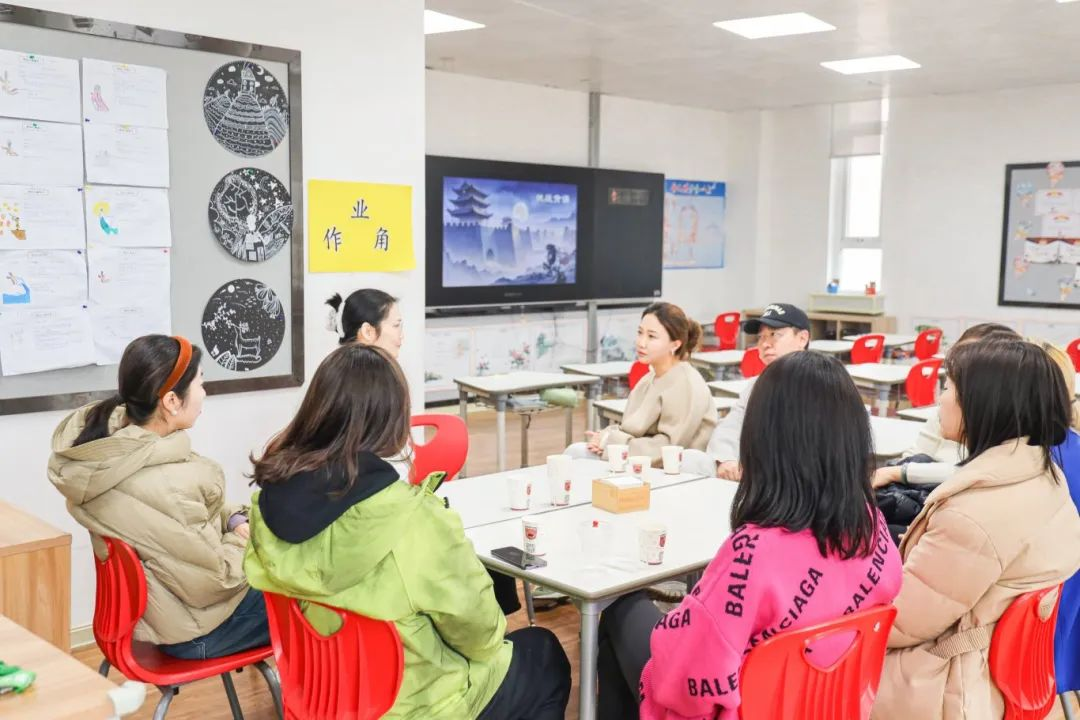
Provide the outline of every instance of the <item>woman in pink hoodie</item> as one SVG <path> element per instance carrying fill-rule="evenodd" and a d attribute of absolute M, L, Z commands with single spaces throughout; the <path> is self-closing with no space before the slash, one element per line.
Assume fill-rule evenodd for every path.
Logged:
<path fill-rule="evenodd" d="M 604 611 L 601 621 L 598 677 L 600 718 L 673 720 L 685 718 L 737 719 L 740 702 L 740 670 L 745 653 L 777 633 L 835 619 L 859 609 L 891 602 L 900 589 L 902 562 L 874 502 L 870 483 L 875 464 L 869 418 L 850 376 L 837 360 L 815 353 L 796 353 L 773 362 L 760 377 L 747 406 L 740 444 L 742 479 L 731 508 L 732 533 L 707 568 L 701 581 L 676 609 L 663 616 L 643 593 L 626 596 Z M 825 640 L 813 649 L 822 665 L 832 663 L 847 646 Z"/>

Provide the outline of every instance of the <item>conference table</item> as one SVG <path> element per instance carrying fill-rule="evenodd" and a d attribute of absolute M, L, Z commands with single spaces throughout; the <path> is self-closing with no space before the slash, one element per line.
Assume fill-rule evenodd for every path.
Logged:
<path fill-rule="evenodd" d="M 737 483 L 685 474 L 669 476 L 652 467 L 645 472 L 652 489 L 649 510 L 615 515 L 591 506 L 591 479 L 607 476 L 607 463 L 594 460 L 574 460 L 571 505 L 553 508 L 547 488 L 545 466 L 450 482 L 439 491 L 462 516 L 465 531 L 482 563 L 490 569 L 565 594 L 578 609 L 581 617 L 579 718 L 593 720 L 596 716 L 596 678 L 599 614 L 621 596 L 670 579 L 685 577 L 706 567 L 730 533 L 728 518 Z M 522 515 L 541 515 L 547 543 L 545 567 L 527 570 L 508 564 L 491 555 L 493 549 L 509 546 L 522 547 Z M 637 529 L 645 522 L 663 522 L 668 532 L 663 564 L 651 566 L 639 561 Z M 534 479 L 531 511 L 514 512 L 507 507 L 506 478 L 515 473 L 528 473 Z M 608 528 L 609 540 L 603 547 L 586 548 L 579 527 L 590 527 L 594 521 Z"/>

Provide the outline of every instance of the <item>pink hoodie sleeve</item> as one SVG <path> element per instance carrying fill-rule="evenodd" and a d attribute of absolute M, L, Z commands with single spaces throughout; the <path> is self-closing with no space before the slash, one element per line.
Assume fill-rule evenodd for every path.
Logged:
<path fill-rule="evenodd" d="M 641 682 L 641 715 L 642 720 L 688 718 L 713 718 L 717 706 L 732 710 L 740 705 L 738 682 L 743 655 L 753 631 L 756 616 L 763 597 L 761 582 L 749 583 L 759 530 L 747 527 L 728 539 L 706 571 L 701 581 L 676 609 L 668 613 L 655 627 L 651 636 L 651 659 L 643 671 Z"/>

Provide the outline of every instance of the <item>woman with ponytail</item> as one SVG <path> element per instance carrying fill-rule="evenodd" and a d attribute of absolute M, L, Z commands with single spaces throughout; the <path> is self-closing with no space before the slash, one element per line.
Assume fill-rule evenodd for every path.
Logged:
<path fill-rule="evenodd" d="M 48 479 L 65 496 L 70 514 L 90 532 L 95 554 L 101 559 L 107 554 L 101 537 L 117 538 L 134 547 L 146 573 L 148 599 L 145 613 L 135 630 L 135 639 L 156 644 L 164 652 L 177 658 L 196 659 L 218 657 L 269 643 L 266 609 L 261 594 L 249 588 L 243 569 L 243 556 L 249 534 L 246 508 L 226 504 L 224 474 L 219 465 L 194 453 L 186 430 L 193 426 L 201 412 L 205 393 L 200 365 L 202 351 L 184 338 L 152 334 L 135 339 L 126 348 L 119 366 L 119 393 L 107 400 L 80 408 L 64 419 L 53 434 Z"/>
<path fill-rule="evenodd" d="M 398 306 L 398 299 L 380 290 L 368 288 L 355 291 L 344 300 L 337 292 L 325 302 L 331 309 L 327 325 L 328 329 L 337 335 L 339 344 L 357 342 L 382 348 L 397 360 L 404 339 L 402 318 Z"/>

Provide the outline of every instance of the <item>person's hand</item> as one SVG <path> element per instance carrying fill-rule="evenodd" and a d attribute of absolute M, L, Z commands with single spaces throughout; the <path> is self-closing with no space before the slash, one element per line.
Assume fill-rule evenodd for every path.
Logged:
<path fill-rule="evenodd" d="M 586 441 L 586 445 L 589 452 L 598 455 L 602 455 L 604 449 L 598 444 L 599 438 L 599 433 L 588 431 L 585 433 Z"/>
<path fill-rule="evenodd" d="M 246 522 L 242 524 L 237 526 L 233 531 L 237 535 L 246 540 L 250 538 L 250 524 Z"/>
<path fill-rule="evenodd" d="M 717 468 L 717 477 L 723 479 L 733 481 L 737 481 L 741 480 L 742 471 L 738 462 L 732 461 L 720 462 Z"/>
<path fill-rule="evenodd" d="M 877 489 L 902 480 L 902 467 L 896 466 L 894 467 L 882 467 L 875 471 L 872 481 L 872 487 Z"/>

